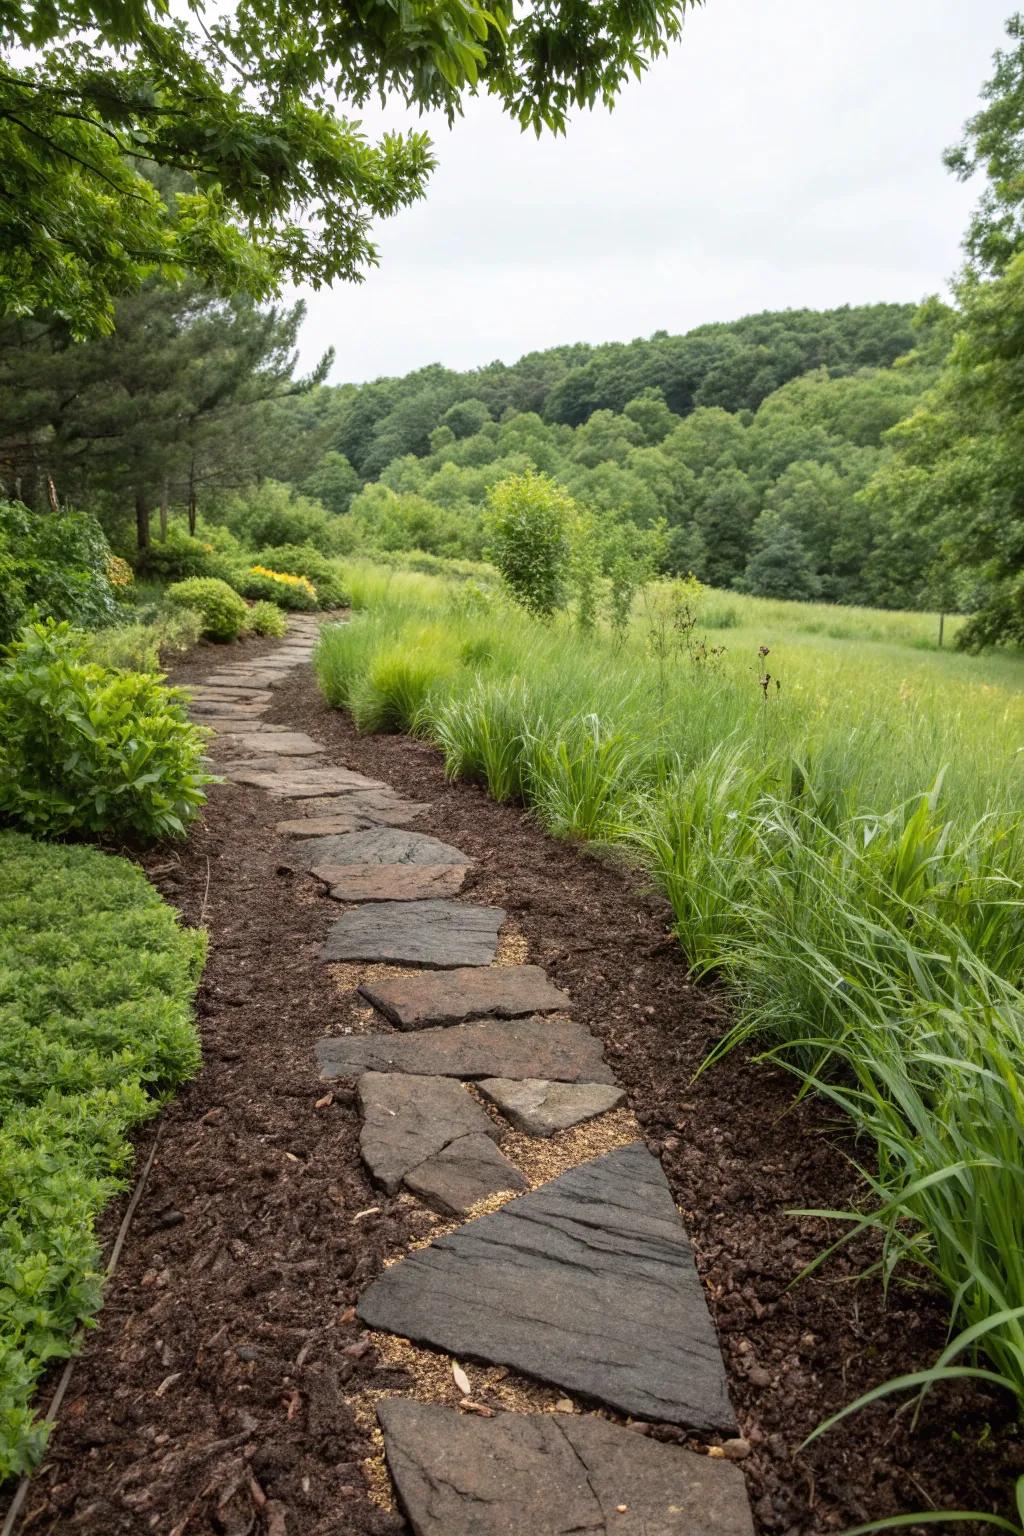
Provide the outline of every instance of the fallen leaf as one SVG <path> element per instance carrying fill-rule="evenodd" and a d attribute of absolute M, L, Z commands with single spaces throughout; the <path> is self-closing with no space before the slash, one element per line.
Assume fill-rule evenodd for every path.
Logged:
<path fill-rule="evenodd" d="M 470 1381 L 465 1371 L 456 1362 L 452 1362 L 452 1374 L 455 1385 L 464 1398 L 470 1398 L 472 1389 Z"/>
<path fill-rule="evenodd" d="M 329 1092 L 315 1102 L 314 1108 L 318 1110 L 323 1109 L 329 1106 L 333 1103 L 333 1092 Z"/>

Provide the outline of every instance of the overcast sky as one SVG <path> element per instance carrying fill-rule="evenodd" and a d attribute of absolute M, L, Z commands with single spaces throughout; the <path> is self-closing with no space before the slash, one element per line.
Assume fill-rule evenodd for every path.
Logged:
<path fill-rule="evenodd" d="M 328 344 L 336 346 L 335 383 L 403 373 L 433 361 L 464 369 L 563 342 L 624 340 L 775 308 L 918 299 L 943 287 L 959 261 L 959 241 L 976 191 L 957 184 L 940 160 L 976 104 L 1012 0 L 709 0 L 687 20 L 684 39 L 624 94 L 615 110 L 579 114 L 564 138 L 525 136 L 491 101 L 474 101 L 453 131 L 441 120 L 426 119 L 440 160 L 424 200 L 377 229 L 382 264 L 362 283 L 309 294 L 301 361 L 309 366 Z M 367 128 L 411 123 L 401 112 L 365 113 Z"/>

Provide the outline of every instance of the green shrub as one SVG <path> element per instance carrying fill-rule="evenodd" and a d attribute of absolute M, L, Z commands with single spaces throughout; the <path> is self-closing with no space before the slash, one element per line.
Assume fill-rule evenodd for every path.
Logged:
<path fill-rule="evenodd" d="M 203 768 L 204 733 L 188 721 L 181 692 L 167 688 L 152 674 L 112 671 L 86 660 L 88 640 L 62 624 L 29 625 L 9 651 L 9 664 L 0 670 L 0 816 L 44 836 L 83 832 L 146 841 L 182 834 L 204 801 L 202 785 L 211 779 Z"/>
<path fill-rule="evenodd" d="M 287 622 L 280 608 L 272 602 L 257 601 L 249 611 L 249 626 L 256 635 L 282 638 L 287 632 Z"/>
<path fill-rule="evenodd" d="M 135 865 L 90 849 L 40 844 L 15 832 L 0 833 L 0 1017 L 5 1047 L 0 1056 L 0 1480 L 27 1471 L 42 1455 L 48 1426 L 34 1417 L 30 1404 L 39 1380 L 52 1362 L 71 1353 L 74 1328 L 94 1315 L 101 1302 L 100 1254 L 94 1224 L 100 1209 L 125 1183 L 133 1154 L 126 1133 L 159 1108 L 159 1096 L 197 1071 L 200 1053 L 189 1006 L 203 968 L 204 935 L 184 929 Z"/>
<path fill-rule="evenodd" d="M 548 620 L 565 601 L 572 556 L 570 534 L 581 513 L 566 489 L 547 476 L 530 471 L 522 475 L 512 476 L 489 488 L 486 525 L 490 540 L 488 556 L 494 562 L 514 600 L 538 617 Z"/>
<path fill-rule="evenodd" d="M 118 595 L 110 577 L 117 568 L 99 524 L 89 514 L 66 512 L 37 514 L 18 502 L 0 502 L 0 643 L 7 642 L 30 617 L 66 619 L 88 629 L 111 623 L 118 615 Z"/>
<path fill-rule="evenodd" d="M 232 563 L 228 555 L 217 550 L 209 540 L 190 535 L 182 525 L 171 522 L 165 536 L 152 541 L 146 553 L 145 574 L 169 583 L 199 577 L 215 578 L 230 582 Z"/>
<path fill-rule="evenodd" d="M 350 706 L 355 724 L 360 731 L 376 732 L 409 730 L 413 728 L 432 688 L 449 681 L 458 665 L 446 647 L 444 635 L 427 627 L 416 632 L 409 645 L 405 640 L 377 652 L 372 658 L 365 674 L 353 689 Z"/>
<path fill-rule="evenodd" d="M 236 639 L 246 628 L 248 617 L 247 606 L 237 592 L 220 579 L 208 577 L 195 577 L 173 584 L 167 591 L 167 602 L 199 612 L 202 618 L 204 635 L 216 641 L 230 641 Z"/>
<path fill-rule="evenodd" d="M 195 609 L 181 607 L 166 607 L 156 611 L 150 619 L 116 627 L 109 627 L 88 635 L 88 659 L 106 667 L 145 672 L 159 672 L 165 656 L 186 652 L 200 639 L 203 629 L 202 617 Z"/>
<path fill-rule="evenodd" d="M 266 567 L 276 572 L 306 577 L 316 589 L 318 603 L 321 608 L 343 607 L 347 602 L 347 595 L 334 563 L 312 546 L 306 544 L 270 547 L 257 552 L 251 565 Z"/>
<path fill-rule="evenodd" d="M 234 535 L 248 548 L 312 545 L 326 554 L 333 550 L 332 524 L 344 525 L 348 520 L 331 517 L 319 501 L 296 493 L 289 486 L 268 479 L 261 486 L 244 497 L 233 498 L 223 506 L 219 516 Z"/>
<path fill-rule="evenodd" d="M 248 598 L 273 603 L 287 611 L 314 611 L 319 607 L 316 589 L 307 577 L 295 575 L 259 565 L 252 565 L 238 577 L 238 588 Z"/>

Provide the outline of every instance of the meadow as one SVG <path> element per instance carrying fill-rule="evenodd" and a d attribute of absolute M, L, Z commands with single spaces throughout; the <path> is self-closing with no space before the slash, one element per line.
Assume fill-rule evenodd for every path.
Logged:
<path fill-rule="evenodd" d="M 1024 660 L 1013 652 L 977 657 L 937 649 L 938 616 L 768 602 L 664 582 L 639 594 L 626 635 L 582 631 L 563 615 L 547 625 L 506 604 L 492 586 L 352 564 L 345 571 L 357 617 L 323 634 L 317 664 L 326 697 L 365 730 L 412 730 L 443 750 L 449 775 L 480 781 L 496 799 L 522 799 L 555 835 L 590 841 L 645 870 L 670 901 L 676 932 L 694 972 L 723 980 L 733 996 L 733 1025 L 712 1054 L 718 1062 L 747 1040 L 848 1114 L 863 1135 L 865 1199 L 860 1211 L 833 1213 L 838 1242 L 868 1223 L 881 1231 L 884 1270 L 926 1277 L 950 1297 L 950 1346 L 909 1387 L 976 1372 L 1024 1398 L 1024 1066 L 1022 1059 Z"/>

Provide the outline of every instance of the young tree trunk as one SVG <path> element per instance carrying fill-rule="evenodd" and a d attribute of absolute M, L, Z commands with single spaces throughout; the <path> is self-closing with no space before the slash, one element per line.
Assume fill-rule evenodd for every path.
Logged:
<path fill-rule="evenodd" d="M 193 456 L 190 462 L 189 479 L 188 510 L 188 530 L 190 535 L 194 536 L 196 531 L 197 505 L 195 478 L 195 461 Z"/>
<path fill-rule="evenodd" d="M 145 568 L 150 544 L 150 510 L 147 496 L 143 491 L 137 490 L 135 496 L 135 511 L 137 546 L 140 568 Z"/>
<path fill-rule="evenodd" d="M 162 487 L 161 500 L 159 510 L 159 520 L 160 536 L 161 540 L 165 540 L 167 535 L 168 517 L 168 483 L 165 476 Z"/>

